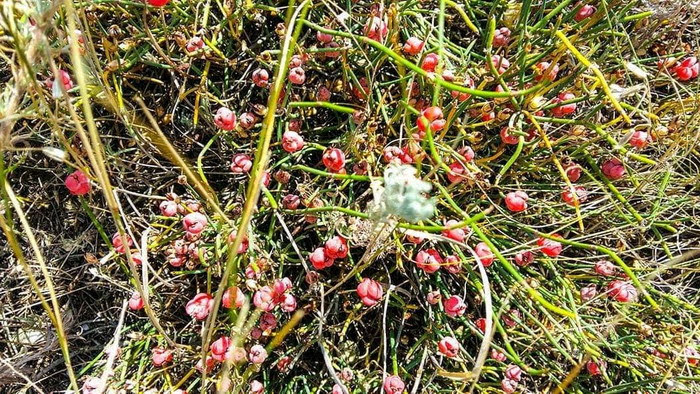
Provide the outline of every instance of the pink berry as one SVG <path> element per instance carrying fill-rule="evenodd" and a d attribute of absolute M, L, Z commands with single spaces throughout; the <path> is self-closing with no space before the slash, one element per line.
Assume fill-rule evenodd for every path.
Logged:
<path fill-rule="evenodd" d="M 345 165 L 345 156 L 342 150 L 335 148 L 327 148 L 324 152 L 322 156 L 322 161 L 325 167 L 332 172 L 336 173 L 343 169 Z"/>
<path fill-rule="evenodd" d="M 524 252 L 519 252 L 515 254 L 514 260 L 516 264 L 517 265 L 521 267 L 525 267 L 532 263 L 533 262 L 535 257 L 533 252 L 529 251 L 522 251 Z"/>
<path fill-rule="evenodd" d="M 486 329 L 486 319 L 484 318 L 479 318 L 475 321 L 475 325 L 477 328 L 481 333 L 485 333 Z"/>
<path fill-rule="evenodd" d="M 173 358 L 173 354 L 172 350 L 167 349 L 160 347 L 156 347 L 152 349 L 152 362 L 154 366 L 159 367 L 167 364 L 171 362 Z"/>
<path fill-rule="evenodd" d="M 677 65 L 672 70 L 678 80 L 683 81 L 687 81 L 695 78 L 699 75 L 700 71 L 700 64 L 695 56 L 692 56 L 687 58 L 682 61 Z"/>
<path fill-rule="evenodd" d="M 426 55 L 421 64 L 421 68 L 426 71 L 429 72 L 434 72 L 436 68 L 439 61 L 439 56 L 434 53 L 430 53 Z"/>
<path fill-rule="evenodd" d="M 234 174 L 247 174 L 251 170 L 253 163 L 252 159 L 247 154 L 237 153 L 232 158 L 230 169 Z"/>
<path fill-rule="evenodd" d="M 491 60 L 491 62 L 498 73 L 499 74 L 503 74 L 509 68 L 510 64 L 510 62 L 505 58 L 499 55 L 492 55 Z"/>
<path fill-rule="evenodd" d="M 574 162 L 571 162 L 566 165 L 565 170 L 566 175 L 570 182 L 575 182 L 579 180 L 581 175 L 582 170 L 580 166 Z"/>
<path fill-rule="evenodd" d="M 578 22 L 579 22 L 589 17 L 595 13 L 596 11 L 596 7 L 589 5 L 583 5 L 577 12 L 574 17 L 574 19 Z"/>
<path fill-rule="evenodd" d="M 577 206 L 581 203 L 585 202 L 587 200 L 588 194 L 587 190 L 582 186 L 573 186 L 574 191 L 572 194 L 571 188 L 567 187 L 562 191 L 561 196 L 563 201 L 567 204 L 571 206 Z M 576 197 L 574 197 L 574 192 L 575 194 Z"/>
<path fill-rule="evenodd" d="M 340 259 L 345 258 L 348 254 L 349 250 L 345 238 L 339 236 L 335 236 L 326 241 L 324 248 L 324 252 L 326 256 L 335 259 Z"/>
<path fill-rule="evenodd" d="M 515 380 L 516 381 L 520 381 L 522 376 L 522 369 L 516 365 L 511 364 L 507 366 L 504 374 L 507 379 Z"/>
<path fill-rule="evenodd" d="M 223 130 L 230 131 L 236 128 L 236 115 L 229 109 L 225 107 L 220 107 L 217 111 L 214 118 L 214 122 L 216 126 Z"/>
<path fill-rule="evenodd" d="M 265 389 L 264 385 L 260 382 L 256 380 L 254 380 L 250 382 L 250 387 L 249 394 L 263 394 L 265 390 Z"/>
<path fill-rule="evenodd" d="M 87 176 L 80 170 L 77 170 L 72 173 L 66 177 L 64 183 L 70 194 L 80 196 L 84 195 L 90 192 L 91 188 L 90 182 Z"/>
<path fill-rule="evenodd" d="M 237 254 L 241 254 L 246 253 L 249 247 L 249 240 L 247 235 L 245 235 L 240 244 L 237 250 Z M 237 233 L 235 230 L 230 233 L 229 232 L 228 241 L 231 245 L 232 244 L 234 243 L 237 237 Z"/>
<path fill-rule="evenodd" d="M 450 170 L 447 174 L 447 179 L 452 183 L 458 183 L 466 179 L 466 175 L 468 174 L 468 170 L 466 168 L 462 163 L 458 162 L 454 162 L 449 165 Z"/>
<path fill-rule="evenodd" d="M 248 130 L 252 128 L 256 123 L 257 121 L 257 117 L 251 112 L 246 112 L 242 114 L 241 114 L 239 118 L 238 117 L 238 122 L 240 125 L 244 130 Z"/>
<path fill-rule="evenodd" d="M 506 360 L 507 359 L 505 354 L 496 350 L 497 349 L 492 349 L 491 354 L 491 358 L 497 361 L 501 362 L 505 362 Z"/>
<path fill-rule="evenodd" d="M 620 280 L 612 280 L 608 285 L 608 295 L 612 298 L 619 302 L 636 302 L 638 297 L 637 289 L 633 285 L 628 282 Z"/>
<path fill-rule="evenodd" d="M 439 291 L 435 290 L 428 293 L 426 297 L 426 301 L 431 305 L 435 305 L 439 303 L 441 299 L 441 295 Z"/>
<path fill-rule="evenodd" d="M 306 78 L 305 75 L 305 71 L 300 67 L 294 67 L 289 71 L 289 75 L 288 77 L 290 82 L 294 84 L 300 85 L 304 83 Z"/>
<path fill-rule="evenodd" d="M 550 62 L 538 62 L 535 67 L 536 74 L 534 78 L 538 83 L 543 80 L 551 82 L 555 80 L 558 74 L 559 70 L 559 66 L 555 63 L 552 67 Z M 547 72 L 548 68 L 551 71 Z"/>
<path fill-rule="evenodd" d="M 192 299 L 188 302 L 185 308 L 188 315 L 198 320 L 204 320 L 209 314 L 213 307 L 214 301 L 210 294 L 203 293 L 199 293 Z"/>
<path fill-rule="evenodd" d="M 369 19 L 365 27 L 365 35 L 369 38 L 376 41 L 383 41 L 388 33 L 388 29 L 387 25 L 385 21 L 378 17 L 374 16 Z"/>
<path fill-rule="evenodd" d="M 447 227 L 452 229 L 443 230 L 442 233 L 443 236 L 449 238 L 458 242 L 463 242 L 466 237 L 467 233 L 464 228 L 452 228 L 456 225 L 460 223 L 456 220 L 450 220 L 445 223 L 445 227 Z"/>
<path fill-rule="evenodd" d="M 332 41 L 333 40 L 333 36 L 329 34 L 321 32 L 322 31 L 317 31 L 316 36 L 317 40 L 322 43 L 328 43 Z"/>
<path fill-rule="evenodd" d="M 561 243 L 555 240 L 549 239 L 543 237 L 539 237 L 537 241 L 537 245 L 538 245 L 541 252 L 550 257 L 557 257 L 561 253 L 563 248 Z M 557 233 L 551 236 L 557 238 L 561 238 Z"/>
<path fill-rule="evenodd" d="M 260 329 L 263 331 L 269 331 L 267 332 L 274 330 L 277 326 L 277 320 L 274 314 L 268 312 L 261 314 L 260 321 Z"/>
<path fill-rule="evenodd" d="M 553 116 L 557 117 L 561 117 L 573 114 L 575 111 L 577 106 L 576 103 L 569 103 L 567 104 L 562 104 L 552 108 L 552 112 Z M 554 104 L 558 104 L 575 99 L 576 97 L 573 93 L 567 92 L 562 92 L 553 101 Z"/>
<path fill-rule="evenodd" d="M 128 302 L 128 305 L 130 309 L 135 311 L 138 310 L 143 309 L 144 305 L 144 301 L 143 300 L 138 292 L 133 292 L 135 293 L 132 293 L 131 297 Z"/>
<path fill-rule="evenodd" d="M 457 356 L 459 352 L 460 346 L 458 341 L 454 337 L 450 336 L 446 336 L 439 341 L 438 346 L 439 351 L 444 355 L 449 358 L 453 358 Z"/>
<path fill-rule="evenodd" d="M 475 253 L 479 256 L 480 260 L 484 267 L 488 267 L 493 263 L 494 259 L 494 255 L 487 244 L 483 242 L 479 242 L 474 249 Z"/>
<path fill-rule="evenodd" d="M 69 73 L 64 70 L 60 69 L 59 68 L 58 73 L 60 77 L 63 88 L 67 91 L 73 88 L 74 84 L 71 78 Z M 52 77 L 46 81 L 46 86 L 50 89 L 55 90 L 54 85 L 55 79 Z M 54 97 L 61 97 L 56 94 L 54 94 Z M 56 89 L 59 86 L 57 85 Z"/>
<path fill-rule="evenodd" d="M 392 376 L 387 376 L 384 380 L 383 387 L 385 394 L 402 394 L 404 390 L 405 386 L 404 382 L 399 377 L 395 375 L 390 375 Z"/>
<path fill-rule="evenodd" d="M 689 346 L 684 348 L 683 353 L 686 358 L 687 363 L 692 366 L 697 366 L 700 360 L 700 353 L 694 348 Z"/>
<path fill-rule="evenodd" d="M 296 299 L 293 295 L 289 294 L 285 294 L 280 304 L 280 308 L 285 312 L 291 312 L 295 311 L 297 307 L 297 303 Z"/>
<path fill-rule="evenodd" d="M 235 286 L 227 288 L 222 297 L 222 304 L 225 308 L 229 309 L 233 307 L 238 308 L 242 307 L 245 301 L 245 296 L 239 287 Z"/>
<path fill-rule="evenodd" d="M 339 57 L 341 53 L 340 51 L 326 51 L 328 52 L 324 52 L 324 56 L 327 58 L 331 59 Z M 336 42 L 332 41 L 333 42 L 326 43 L 323 48 L 340 48 L 340 44 Z"/>
<path fill-rule="evenodd" d="M 443 129 L 447 121 L 443 119 L 443 112 L 439 107 L 433 106 L 425 109 L 421 112 L 421 116 L 417 119 L 416 124 L 419 132 L 416 138 L 421 140 L 423 139 L 428 129 L 429 129 L 433 132 L 439 131 Z"/>
<path fill-rule="evenodd" d="M 512 328 L 516 326 L 521 318 L 521 314 L 519 310 L 515 309 L 511 309 L 507 312 L 504 312 L 501 317 L 504 323 L 507 327 Z"/>
<path fill-rule="evenodd" d="M 289 65 L 290 69 L 299 67 L 303 66 L 308 56 L 304 55 L 293 55 L 290 61 Z"/>
<path fill-rule="evenodd" d="M 170 0 L 147 0 L 148 4 L 154 7 L 162 7 L 168 4 Z"/>
<path fill-rule="evenodd" d="M 594 268 L 595 272 L 599 275 L 604 276 L 613 276 L 617 274 L 617 268 L 614 264 L 607 260 L 600 260 L 595 263 Z"/>
<path fill-rule="evenodd" d="M 443 262 L 442 257 L 437 250 L 433 249 L 426 249 L 418 252 L 415 258 L 415 262 L 418 268 L 429 274 L 431 274 L 439 270 Z"/>
<path fill-rule="evenodd" d="M 329 101 L 331 97 L 331 92 L 328 88 L 323 85 L 321 85 L 318 89 L 316 95 L 317 101 Z"/>
<path fill-rule="evenodd" d="M 168 217 L 172 217 L 177 215 L 178 211 L 178 205 L 175 201 L 169 200 L 165 200 L 160 203 L 159 207 L 161 214 L 162 215 Z"/>
<path fill-rule="evenodd" d="M 471 97 L 471 94 L 465 92 L 461 92 L 456 90 L 454 90 L 450 92 L 451 96 L 461 102 L 465 101 Z M 462 85 L 468 88 L 473 89 L 475 88 L 475 84 L 474 80 L 470 77 L 469 76 L 465 76 L 464 81 Z"/>
<path fill-rule="evenodd" d="M 595 285 L 591 284 L 580 289 L 580 296 L 583 301 L 589 301 L 597 296 L 597 289 Z"/>
<path fill-rule="evenodd" d="M 629 144 L 634 147 L 638 149 L 642 149 L 646 147 L 650 141 L 650 137 L 648 133 L 644 131 L 637 130 L 633 132 L 629 140 Z"/>
<path fill-rule="evenodd" d="M 449 272 L 453 274 L 458 274 L 461 270 L 461 262 L 460 258 L 454 255 L 449 255 L 444 258 L 444 263 L 445 269 Z"/>
<path fill-rule="evenodd" d="M 402 49 L 404 53 L 412 56 L 416 55 L 423 49 L 424 45 L 423 41 L 416 37 L 409 37 L 404 44 Z"/>
<path fill-rule="evenodd" d="M 203 48 L 204 44 L 204 41 L 198 36 L 194 36 L 187 42 L 186 46 L 186 50 L 191 53 Z"/>
<path fill-rule="evenodd" d="M 502 47 L 507 46 L 510 39 L 511 31 L 507 27 L 503 27 L 496 30 L 494 34 L 493 41 L 493 47 Z"/>
<path fill-rule="evenodd" d="M 257 68 L 253 73 L 252 76 L 252 80 L 255 85 L 262 88 L 266 88 L 268 86 L 269 82 L 269 75 L 267 70 L 261 68 Z"/>
<path fill-rule="evenodd" d="M 506 207 L 513 212 L 520 212 L 526 210 L 527 208 L 528 195 L 522 191 L 516 191 L 514 192 L 510 192 L 506 195 L 505 200 Z"/>
<path fill-rule="evenodd" d="M 285 151 L 289 153 L 294 153 L 300 150 L 304 147 L 305 143 L 303 139 L 297 132 L 293 131 L 287 131 L 283 134 L 282 141 L 282 146 Z"/>
<path fill-rule="evenodd" d="M 186 215 L 183 219 L 183 224 L 184 230 L 188 233 L 195 234 L 199 234 L 203 231 L 207 224 L 207 220 L 206 216 L 198 212 L 193 212 Z"/>
<path fill-rule="evenodd" d="M 506 126 L 502 128 L 499 134 L 503 143 L 510 145 L 517 145 L 519 141 L 519 137 L 511 133 L 511 128 L 507 126 Z"/>
<path fill-rule="evenodd" d="M 501 381 L 501 387 L 504 393 L 509 394 L 513 393 L 517 390 L 518 382 L 514 380 L 505 378 Z"/>
<path fill-rule="evenodd" d="M 312 264 L 317 270 L 321 270 L 329 267 L 333 265 L 335 259 L 326 256 L 324 248 L 321 247 L 316 249 L 309 255 L 309 259 Z"/>
<path fill-rule="evenodd" d="M 232 343 L 231 339 L 227 336 L 223 336 L 213 342 L 210 346 L 210 350 L 212 354 L 212 358 L 217 361 L 222 362 L 226 359 L 226 355 Z"/>
<path fill-rule="evenodd" d="M 297 195 L 292 194 L 288 194 L 282 199 L 281 203 L 284 209 L 292 210 L 296 210 L 300 204 L 301 200 L 300 199 Z"/>
<path fill-rule="evenodd" d="M 112 245 L 117 253 L 121 254 L 125 253 L 126 248 L 130 248 L 133 244 L 133 241 L 129 235 L 125 234 L 123 238 L 118 234 L 120 233 L 115 233 L 112 238 Z"/>
<path fill-rule="evenodd" d="M 264 286 L 255 292 L 253 298 L 253 304 L 258 308 L 266 312 L 270 311 L 274 308 L 276 304 L 274 295 L 272 289 L 268 286 Z"/>
<path fill-rule="evenodd" d="M 383 295 L 383 290 L 381 284 L 378 282 L 369 278 L 364 278 L 358 285 L 356 289 L 357 294 L 360 298 L 363 304 L 367 306 L 373 306 L 382 299 Z"/>
<path fill-rule="evenodd" d="M 626 170 L 622 162 L 617 158 L 611 158 L 603 163 L 601 167 L 602 172 L 608 179 L 612 180 L 616 180 L 622 178 L 625 174 Z"/>
<path fill-rule="evenodd" d="M 444 300 L 443 304 L 446 314 L 450 317 L 458 317 L 463 315 L 466 310 L 466 306 L 461 298 L 461 297 L 453 295 L 448 298 Z"/>

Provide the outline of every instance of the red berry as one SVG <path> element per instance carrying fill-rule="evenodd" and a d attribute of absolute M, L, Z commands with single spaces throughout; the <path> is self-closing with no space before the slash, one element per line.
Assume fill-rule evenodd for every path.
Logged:
<path fill-rule="evenodd" d="M 516 192 L 511 192 L 506 195 L 505 199 L 505 203 L 508 209 L 513 212 L 520 212 L 526 210 L 527 208 L 528 195 L 522 191 L 514 191 Z"/>
<path fill-rule="evenodd" d="M 322 161 L 325 167 L 332 172 L 336 173 L 343 169 L 345 165 L 345 156 L 342 150 L 335 148 L 329 148 L 324 151 L 322 157 Z"/>
<path fill-rule="evenodd" d="M 369 306 L 373 306 L 382 299 L 383 293 L 382 285 L 378 282 L 369 278 L 364 278 L 361 283 L 357 286 L 356 291 L 361 300 L 364 305 Z"/>
<path fill-rule="evenodd" d="M 700 72 L 700 64 L 695 56 L 692 56 L 685 59 L 673 68 L 673 72 L 678 80 L 683 81 L 687 81 L 696 78 Z"/>
<path fill-rule="evenodd" d="M 578 22 L 579 22 L 589 17 L 595 13 L 596 11 L 596 7 L 589 5 L 583 5 L 577 12 L 574 17 L 574 19 Z"/>
<path fill-rule="evenodd" d="M 557 117 L 561 117 L 572 114 L 575 112 L 577 106 L 576 103 L 569 103 L 556 106 L 557 107 L 552 108 L 552 112 L 553 116 Z M 577 97 L 573 94 L 568 92 L 562 92 L 553 101 L 553 103 L 558 104 L 575 99 Z"/>
<path fill-rule="evenodd" d="M 439 58 L 437 54 L 433 53 L 428 53 L 425 57 L 422 63 L 421 64 L 421 68 L 424 70 L 428 72 L 434 72 L 437 65 L 439 61 Z"/>
<path fill-rule="evenodd" d="M 415 262 L 418 268 L 429 274 L 431 274 L 439 270 L 443 262 L 442 257 L 437 250 L 433 249 L 426 249 L 418 252 L 415 258 Z"/>
<path fill-rule="evenodd" d="M 410 55 L 415 55 L 419 53 L 423 49 L 424 45 L 423 41 L 416 37 L 410 37 L 404 44 L 402 50 L 406 53 Z"/>
<path fill-rule="evenodd" d="M 496 30 L 493 38 L 493 42 L 492 42 L 494 47 L 502 47 L 507 46 L 510 39 L 511 31 L 507 27 L 503 27 Z"/>
<path fill-rule="evenodd" d="M 305 74 L 304 70 L 300 67 L 295 67 L 289 70 L 289 80 L 294 84 L 300 85 L 304 83 L 305 81 Z"/>
<path fill-rule="evenodd" d="M 537 241 L 537 245 L 539 246 L 541 252 L 550 257 L 557 257 L 561 253 L 563 248 L 561 243 L 555 240 L 540 237 Z M 551 236 L 557 238 L 561 238 L 557 233 Z"/>
<path fill-rule="evenodd" d="M 90 192 L 91 186 L 88 178 L 81 170 L 77 170 L 72 173 L 65 178 L 64 184 L 71 194 L 79 196 L 84 195 Z"/>

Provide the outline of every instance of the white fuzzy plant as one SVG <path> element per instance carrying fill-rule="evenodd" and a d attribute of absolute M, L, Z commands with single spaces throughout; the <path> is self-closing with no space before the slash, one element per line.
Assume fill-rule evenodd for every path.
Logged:
<path fill-rule="evenodd" d="M 372 182 L 372 188 L 375 202 L 372 215 L 376 220 L 383 221 L 391 220 L 392 217 L 398 217 L 413 223 L 433 217 L 435 207 L 435 200 L 425 195 L 432 189 L 432 184 L 416 178 L 416 168 L 406 165 L 391 165 L 386 168 L 382 182 L 378 180 Z"/>

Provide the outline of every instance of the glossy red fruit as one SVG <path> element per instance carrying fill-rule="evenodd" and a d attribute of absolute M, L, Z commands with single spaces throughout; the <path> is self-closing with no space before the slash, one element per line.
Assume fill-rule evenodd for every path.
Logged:
<path fill-rule="evenodd" d="M 433 53 L 428 53 L 425 57 L 422 63 L 421 64 L 421 68 L 426 71 L 429 72 L 434 72 L 436 68 L 439 61 L 439 58 L 437 54 Z"/>
<path fill-rule="evenodd" d="M 581 203 L 585 202 L 587 200 L 588 194 L 587 190 L 582 186 L 573 186 L 574 191 L 572 193 L 571 188 L 567 187 L 562 191 L 561 196 L 563 201 L 567 204 L 571 206 L 577 206 Z M 576 197 L 573 196 L 575 192 Z"/>
<path fill-rule="evenodd" d="M 440 254 L 436 249 L 427 249 L 418 252 L 415 258 L 415 262 L 418 268 L 429 274 L 431 274 L 439 270 L 443 262 L 442 256 Z"/>
<path fill-rule="evenodd" d="M 475 253 L 479 256 L 480 260 L 484 267 L 490 266 L 493 262 L 495 257 L 493 253 L 487 244 L 483 242 L 479 242 L 474 249 Z"/>
<path fill-rule="evenodd" d="M 683 81 L 687 81 L 695 78 L 699 76 L 700 70 L 700 64 L 695 56 L 692 56 L 685 59 L 673 68 L 673 72 L 678 80 Z"/>
<path fill-rule="evenodd" d="M 603 163 L 601 167 L 602 172 L 608 179 L 612 180 L 616 180 L 622 178 L 625 174 L 626 170 L 622 162 L 617 158 L 611 158 Z"/>
<path fill-rule="evenodd" d="M 419 53 L 423 49 L 424 45 L 423 41 L 416 37 L 410 37 L 404 44 L 402 49 L 404 53 L 411 55 L 415 55 Z"/>
<path fill-rule="evenodd" d="M 376 281 L 369 278 L 364 278 L 361 283 L 357 286 L 356 291 L 361 300 L 364 305 L 369 306 L 373 306 L 382 299 L 383 294 L 383 290 L 380 283 Z"/>
<path fill-rule="evenodd" d="M 77 170 L 72 173 L 66 177 L 64 183 L 70 194 L 80 196 L 84 195 L 90 192 L 91 188 L 90 182 L 87 176 L 80 170 Z"/>
<path fill-rule="evenodd" d="M 541 252 L 550 257 L 557 257 L 561 253 L 563 248 L 561 243 L 555 240 L 554 240 L 541 237 L 537 239 L 537 244 Z M 561 238 L 559 235 L 555 234 L 551 237 L 557 238 Z"/>
<path fill-rule="evenodd" d="M 574 17 L 574 19 L 578 22 L 579 22 L 593 15 L 596 11 L 596 7 L 589 5 L 583 5 L 577 12 Z"/>
<path fill-rule="evenodd" d="M 576 97 L 573 93 L 567 92 L 561 92 L 553 101 L 554 104 L 559 104 L 556 107 L 552 108 L 552 112 L 553 116 L 558 117 L 562 117 L 573 114 L 576 110 L 577 106 L 576 103 L 561 104 L 560 103 L 571 100 L 575 99 Z"/>
<path fill-rule="evenodd" d="M 345 156 L 342 150 L 335 148 L 327 148 L 324 152 L 322 156 L 322 161 L 325 167 L 332 172 L 336 173 L 343 169 L 345 165 Z"/>
<path fill-rule="evenodd" d="M 441 339 L 438 344 L 438 348 L 440 352 L 444 355 L 449 358 L 453 358 L 457 356 L 459 352 L 460 348 L 459 342 L 452 336 L 448 336 Z"/>
<path fill-rule="evenodd" d="M 515 212 L 521 212 L 527 209 L 527 202 L 529 198 L 527 194 L 523 191 L 515 191 L 507 194 L 505 198 L 505 202 L 506 206 L 510 211 Z"/>

